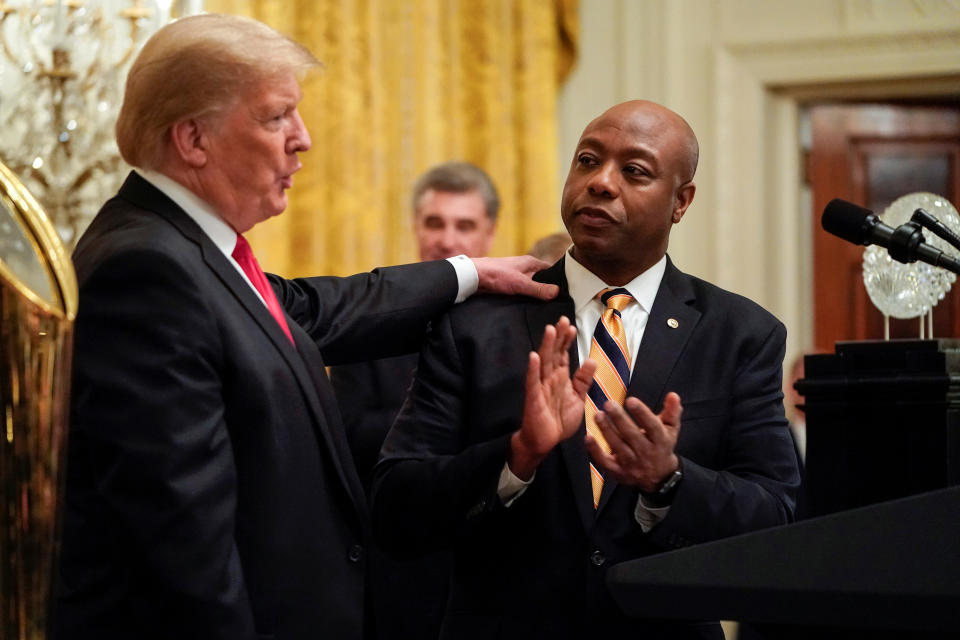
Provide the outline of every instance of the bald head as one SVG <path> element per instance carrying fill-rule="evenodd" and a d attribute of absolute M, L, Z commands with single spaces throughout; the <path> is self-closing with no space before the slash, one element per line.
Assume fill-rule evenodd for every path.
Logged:
<path fill-rule="evenodd" d="M 666 252 L 671 228 L 683 217 L 695 194 L 694 175 L 697 167 L 699 148 L 694 131 L 683 118 L 661 105 L 646 100 L 636 100 L 615 105 L 588 124 L 580 138 L 563 191 L 561 214 L 573 241 L 573 257 L 610 286 L 625 284 L 660 260 Z"/>
<path fill-rule="evenodd" d="M 634 123 L 640 120 L 654 124 L 663 130 L 665 137 L 672 138 L 676 146 L 674 160 L 676 164 L 677 177 L 681 184 L 693 180 L 697 168 L 699 156 L 699 143 L 693 130 L 687 121 L 678 114 L 664 106 L 648 100 L 631 100 L 613 106 L 591 122 L 584 131 L 584 135 L 596 125 L 611 121 L 626 123 Z"/>

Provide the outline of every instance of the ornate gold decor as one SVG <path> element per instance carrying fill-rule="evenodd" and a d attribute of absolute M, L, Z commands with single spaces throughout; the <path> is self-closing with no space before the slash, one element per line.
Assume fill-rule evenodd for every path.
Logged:
<path fill-rule="evenodd" d="M 48 636 L 56 559 L 58 523 L 66 437 L 72 328 L 78 301 L 77 285 L 70 258 L 46 214 L 10 170 L 0 163 L 0 608 L 0 639 L 39 640 Z"/>
<path fill-rule="evenodd" d="M 0 0 L 0 118 L 0 158 L 17 174 L 48 211 L 60 235 L 70 247 L 103 202 L 117 191 L 125 171 L 114 141 L 114 124 L 121 101 L 126 70 L 145 39 L 170 18 L 172 0 Z M 177 2 L 174 10 L 177 14 L 181 4 L 198 4 Z"/>

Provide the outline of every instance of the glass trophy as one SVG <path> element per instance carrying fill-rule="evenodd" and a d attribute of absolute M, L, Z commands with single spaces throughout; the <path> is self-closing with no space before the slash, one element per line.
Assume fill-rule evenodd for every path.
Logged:
<path fill-rule="evenodd" d="M 892 259 L 885 248 L 875 245 L 865 248 L 863 259 L 863 277 L 865 288 L 872 303 L 884 316 L 884 337 L 889 340 L 889 317 L 902 319 L 919 318 L 919 338 L 932 338 L 932 309 L 943 299 L 956 279 L 955 273 L 919 261 L 905 264 Z M 909 221 L 917 209 L 924 209 L 953 231 L 960 232 L 960 217 L 951 203 L 943 197 L 931 193 L 917 192 L 898 198 L 878 217 L 893 229 Z M 923 234 L 927 243 L 951 256 L 960 256 L 960 251 L 943 239 L 927 231 Z"/>

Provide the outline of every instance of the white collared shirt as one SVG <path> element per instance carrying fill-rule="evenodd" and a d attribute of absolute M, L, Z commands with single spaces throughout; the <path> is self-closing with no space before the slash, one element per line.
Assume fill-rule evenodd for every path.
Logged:
<path fill-rule="evenodd" d="M 218 215 L 211 206 L 183 185 L 163 174 L 156 171 L 137 168 L 137 173 L 174 202 L 195 222 L 227 259 L 248 284 L 257 297 L 267 306 L 261 295 L 241 267 L 232 256 L 237 240 L 238 233 Z"/>
<path fill-rule="evenodd" d="M 137 168 L 136 172 L 180 207 L 202 230 L 225 256 L 247 283 L 261 301 L 267 306 L 262 297 L 241 267 L 232 256 L 237 240 L 238 233 L 216 213 L 213 207 L 183 185 L 163 174 L 156 171 Z M 463 254 L 446 259 L 455 269 L 458 282 L 458 293 L 454 303 L 463 302 L 478 290 L 479 278 L 474 262 Z"/>
<path fill-rule="evenodd" d="M 596 295 L 606 288 L 623 288 L 629 291 L 636 302 L 628 305 L 622 310 L 621 315 L 627 339 L 628 350 L 631 356 L 629 365 L 632 373 L 637 352 L 642 339 L 649 315 L 666 267 L 666 256 L 638 276 L 622 287 L 614 287 L 605 283 L 575 260 L 569 251 L 565 257 L 564 264 L 569 293 L 574 303 L 576 324 L 578 329 L 577 339 L 579 360 L 583 363 L 589 356 L 594 330 L 605 308 Z"/>
<path fill-rule="evenodd" d="M 655 298 L 660 287 L 666 266 L 666 256 L 622 287 L 611 287 L 575 260 L 568 249 L 564 264 L 569 293 L 574 303 L 579 361 L 584 362 L 589 356 L 594 330 L 605 307 L 596 295 L 607 288 L 626 288 L 636 300 L 624 308 L 621 313 L 630 355 L 630 370 L 632 374 L 636 357 Z M 503 503 L 509 507 L 518 499 L 533 480 L 524 481 L 513 474 L 505 462 L 498 483 L 498 495 Z M 637 502 L 634 513 L 635 519 L 645 534 L 668 515 L 669 507 L 654 507 L 645 505 L 641 495 Z"/>

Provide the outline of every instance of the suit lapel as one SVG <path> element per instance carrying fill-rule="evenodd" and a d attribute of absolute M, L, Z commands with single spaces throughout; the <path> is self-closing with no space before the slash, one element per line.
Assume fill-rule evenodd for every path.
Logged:
<path fill-rule="evenodd" d="M 564 260 L 561 260 L 551 268 L 537 275 L 536 280 L 559 285 L 560 291 L 556 299 L 546 302 L 526 305 L 526 319 L 530 338 L 531 348 L 535 350 L 539 348 L 545 328 L 549 324 L 554 324 L 565 314 L 575 325 L 575 308 L 569 293 L 564 270 Z M 559 448 L 572 488 L 576 506 L 585 530 L 590 530 L 594 518 L 593 499 L 588 466 L 589 462 L 587 452 L 584 445 L 585 427 L 582 422 L 579 431 L 572 437 L 560 443 Z M 577 344 L 575 340 L 570 348 L 569 355 L 571 376 L 580 366 Z"/>
<path fill-rule="evenodd" d="M 295 356 L 295 350 L 278 324 L 264 304 L 225 256 L 213 243 L 193 220 L 180 207 L 136 173 L 132 173 L 120 190 L 120 195 L 141 207 L 158 213 L 174 226 L 187 238 L 199 246 L 203 260 L 221 281 L 228 291 L 232 293 L 284 357 L 289 361 Z"/>
<path fill-rule="evenodd" d="M 627 395 L 636 397 L 645 403 L 655 414 L 660 412 L 664 397 L 669 390 L 665 388 L 666 383 L 701 316 L 701 312 L 691 305 L 695 297 L 689 278 L 677 269 L 668 258 L 666 270 L 655 300 L 635 360 Z M 609 501 L 610 496 L 617 487 L 616 481 L 611 478 L 605 482 L 597 512 L 598 516 Z"/>
<path fill-rule="evenodd" d="M 204 262 L 242 306 L 252 319 L 268 337 L 291 370 L 313 415 L 315 427 L 321 439 L 332 453 L 331 457 L 338 474 L 360 513 L 365 513 L 365 503 L 358 479 L 343 468 L 342 459 L 351 459 L 348 451 L 345 455 L 332 432 L 340 422 L 339 416 L 329 416 L 324 410 L 324 403 L 328 403 L 336 411 L 332 392 L 313 377 L 304 362 L 304 354 L 314 355 L 327 388 L 329 385 L 317 347 L 288 314 L 287 321 L 298 347 L 294 347 L 264 304 L 224 255 L 189 216 L 180 207 L 133 171 L 120 189 L 119 195 L 142 208 L 157 212 L 180 231 L 186 238 L 198 245 Z M 319 398 L 328 390 L 330 397 Z"/>
<path fill-rule="evenodd" d="M 306 367 L 301 364 L 295 370 L 296 376 L 307 375 L 313 382 L 313 388 L 317 393 L 306 393 L 312 410 L 323 417 L 318 423 L 321 436 L 332 453 L 333 463 L 341 480 L 353 499 L 362 521 L 366 521 L 367 510 L 365 493 L 352 463 L 353 458 L 347 440 L 336 397 L 331 386 L 320 351 L 307 333 L 295 322 L 288 319 L 288 323 Z M 344 467 L 343 461 L 352 461 L 349 469 Z"/>

